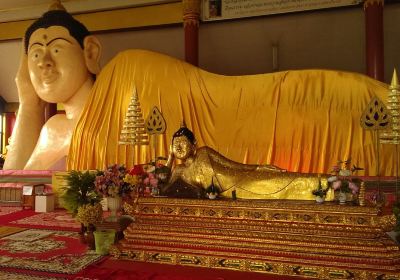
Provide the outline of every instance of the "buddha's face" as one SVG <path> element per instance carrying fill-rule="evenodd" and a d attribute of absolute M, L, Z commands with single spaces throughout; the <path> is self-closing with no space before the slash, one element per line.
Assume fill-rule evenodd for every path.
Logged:
<path fill-rule="evenodd" d="M 193 155 L 194 150 L 194 146 L 186 136 L 178 136 L 180 137 L 175 137 L 173 140 L 172 147 L 172 151 L 174 155 L 177 159 L 184 160 Z"/>
<path fill-rule="evenodd" d="M 76 39 L 71 36 L 66 28 L 59 26 L 52 26 L 48 28 L 41 28 L 33 32 L 29 40 L 28 51 L 28 67 L 30 76 L 33 86 L 40 98 L 48 102 L 59 103 L 68 101 L 82 86 L 90 76 L 89 72 L 86 65 L 83 51 Z"/>

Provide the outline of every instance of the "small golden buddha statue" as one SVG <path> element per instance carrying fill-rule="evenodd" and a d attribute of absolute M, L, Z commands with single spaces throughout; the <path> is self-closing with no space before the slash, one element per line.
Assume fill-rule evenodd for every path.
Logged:
<path fill-rule="evenodd" d="M 169 196 L 188 197 L 203 197 L 205 190 L 212 184 L 219 188 L 220 196 L 230 198 L 235 196 L 239 199 L 281 199 L 314 200 L 315 198 L 312 191 L 318 187 L 320 178 L 317 174 L 308 174 L 289 172 L 276 166 L 268 165 L 243 164 L 228 159 L 211 148 L 206 146 L 196 148 L 196 141 L 192 132 L 183 125 L 173 136 L 171 148 L 167 166 L 171 168 L 175 159 L 179 159 L 182 163 L 174 166 L 167 186 L 163 188 L 162 193 Z M 325 200 L 333 200 L 333 193 L 330 188 Z M 321 182 L 325 189 L 327 186 L 327 178 L 322 175 Z"/>

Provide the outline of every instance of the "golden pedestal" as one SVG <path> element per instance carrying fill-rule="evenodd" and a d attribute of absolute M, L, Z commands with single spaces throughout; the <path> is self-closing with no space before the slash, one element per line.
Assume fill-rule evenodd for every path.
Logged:
<path fill-rule="evenodd" d="M 293 276 L 300 276 L 318 279 L 400 279 L 400 254 L 398 245 L 385 233 L 393 228 L 395 221 L 394 216 L 380 216 L 378 208 L 366 206 L 339 205 L 334 202 L 318 204 L 312 201 L 274 200 L 263 201 L 257 200 L 202 200 L 159 198 L 140 198 L 136 204 L 127 206 L 127 210 L 136 220 L 124 231 L 125 239 L 111 249 L 111 254 L 117 258 L 139 261 L 228 269 Z"/>

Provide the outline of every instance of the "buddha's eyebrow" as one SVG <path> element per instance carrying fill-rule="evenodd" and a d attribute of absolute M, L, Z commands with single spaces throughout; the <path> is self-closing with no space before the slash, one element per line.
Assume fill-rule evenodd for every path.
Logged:
<path fill-rule="evenodd" d="M 35 45 L 43 46 L 43 44 L 39 42 L 36 42 L 32 44 L 29 48 L 29 49 L 33 47 Z"/>
<path fill-rule="evenodd" d="M 56 37 L 58 38 L 55 38 L 46 43 L 46 46 L 50 45 L 52 43 L 56 40 L 63 40 L 71 44 L 73 43 L 67 39 L 60 37 Z M 44 46 L 44 44 L 39 42 L 36 42 L 32 44 L 29 48 L 29 49 L 33 47 L 35 45 Z"/>
<path fill-rule="evenodd" d="M 47 47 L 49 45 L 56 40 L 63 40 L 71 44 L 72 44 L 72 42 L 66 39 L 61 37 L 56 37 L 58 38 L 55 38 L 49 41 L 46 45 Z"/>

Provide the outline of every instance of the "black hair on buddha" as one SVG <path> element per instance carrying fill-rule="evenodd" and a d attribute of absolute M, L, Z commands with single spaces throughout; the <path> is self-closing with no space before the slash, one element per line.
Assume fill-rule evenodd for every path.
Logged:
<path fill-rule="evenodd" d="M 90 34 L 86 27 L 80 22 L 72 17 L 73 16 L 66 11 L 62 10 L 52 10 L 45 13 L 38 19 L 26 30 L 24 42 L 25 49 L 25 53 L 27 53 L 28 49 L 29 40 L 33 32 L 40 28 L 47 28 L 51 26 L 61 26 L 66 28 L 69 32 L 71 36 L 75 38 L 83 49 L 83 44 L 84 38 Z"/>
<path fill-rule="evenodd" d="M 196 140 L 194 135 L 192 131 L 187 128 L 186 126 L 181 126 L 173 135 L 173 139 L 177 137 L 184 136 L 194 145 L 196 144 Z"/>

